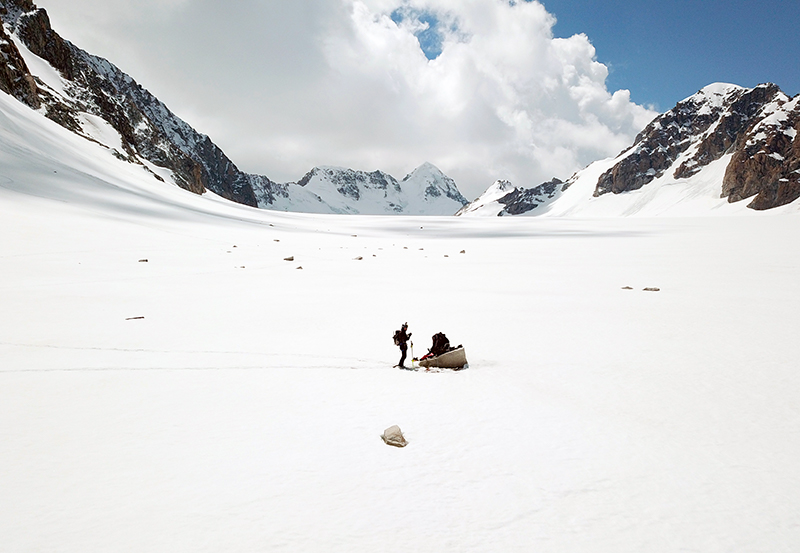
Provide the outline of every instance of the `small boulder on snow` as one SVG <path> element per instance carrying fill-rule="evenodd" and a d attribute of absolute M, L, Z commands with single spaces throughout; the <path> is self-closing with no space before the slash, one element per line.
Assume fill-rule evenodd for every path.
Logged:
<path fill-rule="evenodd" d="M 405 447 L 408 443 L 404 437 L 398 425 L 394 425 L 386 429 L 381 437 L 386 444 L 396 447 Z"/>

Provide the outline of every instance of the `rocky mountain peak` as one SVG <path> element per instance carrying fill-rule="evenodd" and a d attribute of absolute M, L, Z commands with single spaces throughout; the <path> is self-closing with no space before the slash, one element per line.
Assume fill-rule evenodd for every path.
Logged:
<path fill-rule="evenodd" d="M 404 187 L 409 186 L 414 186 L 423 190 L 423 193 L 426 198 L 436 198 L 440 196 L 444 196 L 456 202 L 462 206 L 469 203 L 459 190 L 454 180 L 447 176 L 437 167 L 429 162 L 425 162 L 405 177 L 402 182 Z"/>
<path fill-rule="evenodd" d="M 637 136 L 633 146 L 618 156 L 618 162 L 600 176 L 594 193 L 595 197 L 608 193 L 618 194 L 638 189 L 670 172 L 675 179 L 685 179 L 691 177 L 713 162 L 728 154 L 732 156 L 721 190 L 721 195 L 732 202 L 754 197 L 749 205 L 755 209 L 766 209 L 790 202 L 800 197 L 800 183 L 796 172 L 798 161 L 795 140 L 799 115 L 797 105 L 774 84 L 766 83 L 751 89 L 718 83 L 704 88 L 654 120 Z"/>
<path fill-rule="evenodd" d="M 486 191 L 482 196 L 487 199 L 496 199 L 516 190 L 518 189 L 510 181 L 501 179 L 494 182 Z"/>
<path fill-rule="evenodd" d="M 475 214 L 503 216 L 512 215 L 519 215 L 531 212 L 542 206 L 552 202 L 565 188 L 564 183 L 556 177 L 551 180 L 529 189 L 517 187 L 507 180 L 499 180 L 494 183 L 478 198 L 461 209 L 456 215 Z"/>
<path fill-rule="evenodd" d="M 312 183 L 316 183 L 320 186 L 332 185 L 341 194 L 354 200 L 359 201 L 362 189 L 387 190 L 391 187 L 399 192 L 399 186 L 395 178 L 379 170 L 367 172 L 340 167 L 330 166 L 317 166 L 310 171 L 296 184 L 305 187 Z"/>
<path fill-rule="evenodd" d="M 38 87 L 19 51 L 14 44 L 12 39 L 6 32 L 4 26 L 0 25 L 0 55 L 5 61 L 0 67 L 0 89 L 8 93 L 24 103 L 35 109 L 39 109 L 41 105 Z"/>
<path fill-rule="evenodd" d="M 85 130 L 88 117 L 97 116 L 110 125 L 120 136 L 122 148 L 111 153 L 149 170 L 148 163 L 172 172 L 177 185 L 196 193 L 202 193 L 207 189 L 234 201 L 255 206 L 256 201 L 248 175 L 243 174 L 208 137 L 197 132 L 171 112 L 166 106 L 108 61 L 85 52 L 64 39 L 52 29 L 46 10 L 37 7 L 28 0 L 0 0 L 0 16 L 4 29 L 0 37 L 0 46 L 5 62 L 0 64 L 0 88 L 32 107 L 43 111 L 46 116 L 66 128 L 93 141 L 99 141 Z M 25 55 L 40 57 L 57 72 L 58 77 L 33 76 L 24 60 Z M 25 47 L 26 53 L 17 48 L 17 40 Z"/>

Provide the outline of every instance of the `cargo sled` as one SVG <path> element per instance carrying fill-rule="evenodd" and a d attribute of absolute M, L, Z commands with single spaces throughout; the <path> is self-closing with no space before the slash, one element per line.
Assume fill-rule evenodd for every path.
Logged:
<path fill-rule="evenodd" d="M 419 366 L 427 368 L 439 368 L 462 369 L 468 365 L 464 347 L 459 347 L 441 354 L 437 356 L 425 358 L 419 361 Z"/>

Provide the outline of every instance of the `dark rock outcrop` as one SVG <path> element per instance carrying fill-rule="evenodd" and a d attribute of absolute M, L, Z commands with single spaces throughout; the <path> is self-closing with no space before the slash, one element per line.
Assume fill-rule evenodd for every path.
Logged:
<path fill-rule="evenodd" d="M 498 202 L 505 205 L 504 209 L 498 213 L 498 216 L 511 215 L 519 215 L 533 210 L 550 200 L 562 189 L 563 182 L 554 177 L 551 181 L 542 184 L 530 189 L 516 189 L 500 199 Z"/>
<path fill-rule="evenodd" d="M 361 198 L 359 185 L 369 189 L 386 191 L 390 188 L 397 192 L 401 192 L 400 186 L 395 178 L 381 171 L 366 172 L 347 169 L 327 167 L 315 167 L 296 183 L 300 186 L 306 186 L 315 177 L 320 176 L 330 181 L 341 195 L 357 201 Z"/>
<path fill-rule="evenodd" d="M 39 92 L 34 79 L 31 75 L 19 51 L 9 35 L 5 31 L 0 25 L 0 56 L 2 60 L 0 67 L 0 89 L 35 109 L 40 108 Z M 0 11 L 0 18 L 3 12 Z"/>
<path fill-rule="evenodd" d="M 767 209 L 789 203 L 800 197 L 800 144 L 796 138 L 800 127 L 800 112 L 797 99 L 789 99 L 775 84 L 763 84 L 752 89 L 714 84 L 679 104 L 673 109 L 654 120 L 637 136 L 631 149 L 620 154 L 620 161 L 600 176 L 594 193 L 595 197 L 608 193 L 617 194 L 639 189 L 670 171 L 676 180 L 692 177 L 708 165 L 726 155 L 732 155 L 722 183 L 721 196 L 732 202 L 753 198 L 747 206 L 756 209 Z"/>
<path fill-rule="evenodd" d="M 455 215 L 463 215 L 479 211 L 492 205 L 492 214 L 496 210 L 496 216 L 519 215 L 530 212 L 542 206 L 551 202 L 565 190 L 569 185 L 556 178 L 529 189 L 515 187 L 509 181 L 497 181 L 480 197 L 461 208 Z"/>
<path fill-rule="evenodd" d="M 796 107 L 781 121 L 776 121 L 772 124 L 761 124 L 750 130 L 742 144 L 734 154 L 728 166 L 723 180 L 722 195 L 732 202 L 754 197 L 747 206 L 755 209 L 762 210 L 790 203 L 800 197 L 800 141 L 796 138 L 800 130 L 800 111 Z"/>
<path fill-rule="evenodd" d="M 0 70 L 0 88 L 34 108 L 43 107 L 47 117 L 78 134 L 90 138 L 81 130 L 80 113 L 86 113 L 101 117 L 120 134 L 123 151 L 114 154 L 136 164 L 145 161 L 170 170 L 181 187 L 199 194 L 208 190 L 233 201 L 253 206 L 257 204 L 252 184 L 253 176 L 244 173 L 206 136 L 199 133 L 175 115 L 161 102 L 127 75 L 106 60 L 87 53 L 62 38 L 52 29 L 46 10 L 37 7 L 29 0 L 0 0 L 0 19 L 32 53 L 45 60 L 60 73 L 65 82 L 64 91 L 53 90 L 32 75 L 10 37 L 3 31 L 0 35 L 0 52 L 4 58 Z"/>

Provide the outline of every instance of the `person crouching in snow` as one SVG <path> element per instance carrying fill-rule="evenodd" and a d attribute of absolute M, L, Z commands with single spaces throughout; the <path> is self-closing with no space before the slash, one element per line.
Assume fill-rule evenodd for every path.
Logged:
<path fill-rule="evenodd" d="M 401 351 L 401 357 L 399 363 L 394 367 L 405 368 L 404 363 L 406 358 L 407 350 L 407 343 L 411 337 L 412 333 L 407 333 L 408 325 L 407 323 L 404 323 L 400 330 L 396 331 L 394 335 L 394 341 L 396 345 L 398 345 Z"/>

